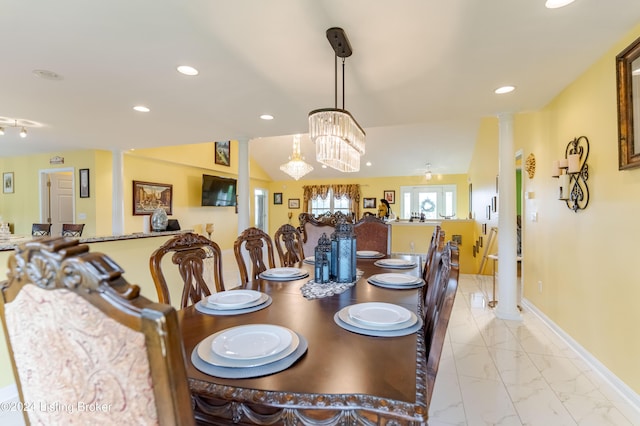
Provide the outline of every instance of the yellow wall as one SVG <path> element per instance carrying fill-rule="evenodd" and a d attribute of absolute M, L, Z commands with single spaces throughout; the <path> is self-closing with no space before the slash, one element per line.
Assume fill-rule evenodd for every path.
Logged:
<path fill-rule="evenodd" d="M 640 35 L 639 26 L 540 111 L 516 115 L 514 121 L 515 150 L 522 149 L 524 159 L 532 152 L 536 159 L 537 169 L 533 180 L 523 176 L 523 190 L 532 196 L 523 204 L 523 269 L 524 297 L 586 349 L 636 393 L 640 392 L 640 369 L 636 366 L 640 355 L 640 343 L 635 325 L 640 324 L 640 310 L 636 305 L 640 299 L 640 269 L 634 267 L 637 257 L 636 248 L 640 230 L 637 224 L 640 208 L 640 170 L 618 171 L 615 56 Z M 563 157 L 568 141 L 583 134 L 590 142 L 588 187 L 591 194 L 587 209 L 575 213 L 567 208 L 564 201 L 557 200 L 558 180 L 550 177 L 550 162 Z M 478 218 L 481 214 L 475 203 L 483 207 L 487 197 L 494 189 L 493 175 L 497 170 L 497 119 L 487 119 L 480 134 L 469 173 L 474 186 L 474 209 Z M 537 221 L 531 221 L 531 213 L 537 213 Z"/>
<path fill-rule="evenodd" d="M 377 213 L 377 209 L 362 209 L 362 198 L 376 198 L 376 206 L 384 195 L 384 191 L 391 190 L 395 191 L 396 203 L 391 205 L 391 209 L 398 215 L 400 214 L 400 186 L 435 184 L 457 184 L 457 218 L 468 218 L 468 192 L 467 175 L 463 174 L 457 175 L 434 175 L 433 179 L 427 182 L 423 176 L 388 177 L 363 179 L 359 178 L 345 178 L 337 180 L 272 181 L 269 186 L 271 192 L 269 208 L 270 226 L 270 234 L 274 234 L 278 227 L 288 222 L 288 211 L 293 214 L 291 222 L 293 226 L 299 226 L 298 215 L 303 211 L 299 209 L 288 209 L 288 199 L 298 198 L 302 209 L 303 186 L 310 185 L 332 184 L 336 183 L 343 184 L 361 184 L 360 214 L 366 211 Z M 276 191 L 283 193 L 283 205 L 273 205 L 273 195 Z"/>

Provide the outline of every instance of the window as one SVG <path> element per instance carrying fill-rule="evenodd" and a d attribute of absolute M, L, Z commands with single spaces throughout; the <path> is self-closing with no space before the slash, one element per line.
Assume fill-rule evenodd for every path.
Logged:
<path fill-rule="evenodd" d="M 411 218 L 413 213 L 416 217 L 423 213 L 426 220 L 440 219 L 446 216 L 450 218 L 455 216 L 457 207 L 456 204 L 456 185 L 423 185 L 425 186 L 400 187 L 401 199 L 401 209 L 400 218 L 405 219 Z"/>
<path fill-rule="evenodd" d="M 320 196 L 310 200 L 310 213 L 316 216 L 329 212 L 334 213 L 339 211 L 347 215 L 350 215 L 350 199 L 346 195 L 336 199 L 333 195 L 333 190 L 329 189 L 327 196 L 327 198 L 323 200 Z"/>

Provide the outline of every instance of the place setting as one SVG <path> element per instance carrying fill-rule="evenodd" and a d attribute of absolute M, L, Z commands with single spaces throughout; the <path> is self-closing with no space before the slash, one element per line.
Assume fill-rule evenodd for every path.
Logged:
<path fill-rule="evenodd" d="M 195 304 L 195 309 L 202 313 L 213 315 L 236 315 L 254 312 L 265 308 L 272 304 L 272 299 L 268 294 L 253 290 L 241 290 L 239 289 L 220 292 L 202 299 Z"/>
<path fill-rule="evenodd" d="M 371 284 L 381 287 L 393 289 L 414 289 L 422 287 L 425 283 L 422 278 L 402 273 L 384 273 L 372 275 L 366 280 Z"/>
<path fill-rule="evenodd" d="M 275 373 L 287 369 L 306 353 L 308 344 L 305 338 L 294 331 L 282 326 L 267 324 L 248 324 L 225 329 L 205 338 L 194 349 L 191 355 L 192 365 L 202 372 L 209 375 L 224 378 L 243 378 L 258 377 Z"/>
<path fill-rule="evenodd" d="M 385 268 L 396 269 L 411 269 L 416 266 L 416 262 L 413 260 L 394 258 L 388 259 L 381 259 L 374 262 L 374 265 Z"/>
<path fill-rule="evenodd" d="M 291 267 L 278 267 L 268 269 L 259 274 L 259 277 L 262 279 L 276 281 L 290 281 L 300 279 L 309 276 L 309 272 L 304 269 Z"/>
<path fill-rule="evenodd" d="M 423 321 L 416 314 L 401 306 L 393 304 L 381 302 L 368 302 L 348 306 L 337 312 L 334 316 L 334 321 L 343 329 L 356 333 L 370 336 L 381 337 L 395 337 L 408 335 L 416 332 L 422 327 Z"/>
<path fill-rule="evenodd" d="M 365 250 L 357 250 L 356 253 L 357 258 L 370 259 L 377 259 L 387 256 L 383 253 L 381 253 L 377 251 Z"/>

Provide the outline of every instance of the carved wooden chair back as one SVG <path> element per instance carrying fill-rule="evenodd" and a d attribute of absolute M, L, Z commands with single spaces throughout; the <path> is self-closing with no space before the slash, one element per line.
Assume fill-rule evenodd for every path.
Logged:
<path fill-rule="evenodd" d="M 425 343 L 428 349 L 426 362 L 427 374 L 427 382 L 426 405 L 429 406 L 433 392 L 447 330 L 458 286 L 459 272 L 459 253 L 456 243 L 448 242 L 443 250 L 441 258 L 442 265 L 436 282 L 434 296 L 432 300 L 425 306 L 426 312 L 424 328 L 425 338 Z"/>
<path fill-rule="evenodd" d="M 66 224 L 62 224 L 62 236 L 77 237 L 83 236 L 82 235 L 83 229 L 85 225 L 86 224 L 70 224 L 64 223 Z"/>
<path fill-rule="evenodd" d="M 276 232 L 274 236 L 274 242 L 279 256 L 281 267 L 300 267 L 305 255 L 302 243 L 302 237 L 300 233 L 296 228 L 289 224 L 283 224 Z"/>
<path fill-rule="evenodd" d="M 237 262 L 240 275 L 240 284 L 242 285 L 258 279 L 260 273 L 270 268 L 275 268 L 273 243 L 270 236 L 259 228 L 251 227 L 242 232 L 238 237 L 234 243 L 234 253 Z"/>
<path fill-rule="evenodd" d="M 45 236 L 50 236 L 51 234 L 51 224 L 49 223 L 33 223 L 32 228 L 32 236 L 40 237 Z"/>
<path fill-rule="evenodd" d="M 425 264 L 423 270 L 423 278 L 428 286 L 429 281 L 432 277 L 433 268 L 432 267 L 435 263 L 436 252 L 443 249 L 445 236 L 445 231 L 441 229 L 440 225 L 436 225 L 432 234 L 431 239 L 425 261 Z"/>
<path fill-rule="evenodd" d="M 53 401 L 60 407 L 70 407 L 74 409 L 42 409 L 24 410 L 25 423 L 37 424 L 138 424 L 193 425 L 194 419 L 176 310 L 170 306 L 152 302 L 139 294 L 139 286 L 128 283 L 122 275 L 123 271 L 112 259 L 102 253 L 90 253 L 87 245 L 79 245 L 78 240 L 64 237 L 48 237 L 28 242 L 18 247 L 9 259 L 8 280 L 0 284 L 0 314 L 21 401 Z"/>
<path fill-rule="evenodd" d="M 186 232 L 179 234 L 167 241 L 152 253 L 149 262 L 150 271 L 157 291 L 160 303 L 170 304 L 170 293 L 165 273 L 170 274 L 167 270 L 170 266 L 168 259 L 171 253 L 171 262 L 175 267 L 173 273 L 179 272 L 179 278 L 183 284 L 180 306 L 182 308 L 197 302 L 211 294 L 210 286 L 214 286 L 217 293 L 225 290 L 222 275 L 222 255 L 221 250 L 217 243 L 199 234 Z M 169 280 L 170 283 L 177 280 Z"/>
<path fill-rule="evenodd" d="M 377 251 L 388 255 L 391 254 L 391 225 L 376 217 L 372 216 L 365 216 L 354 225 L 354 232 L 356 236 L 356 244 L 357 250 L 364 250 Z"/>
<path fill-rule="evenodd" d="M 323 233 L 329 236 L 335 231 L 336 220 L 335 216 L 331 215 L 329 216 L 325 215 L 320 219 L 315 218 L 314 216 L 308 213 L 301 213 L 299 216 L 300 225 L 298 228 L 302 237 L 303 254 L 310 256 L 313 252 L 314 253 L 319 239 Z"/>

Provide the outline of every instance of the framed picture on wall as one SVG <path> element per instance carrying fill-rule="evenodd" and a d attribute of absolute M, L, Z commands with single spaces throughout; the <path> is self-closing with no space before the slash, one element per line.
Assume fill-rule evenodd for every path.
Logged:
<path fill-rule="evenodd" d="M 395 204 L 395 191 L 393 190 L 385 190 L 384 193 L 384 199 L 390 204 Z"/>
<path fill-rule="evenodd" d="M 14 173 L 12 172 L 7 172 L 3 173 L 3 193 L 14 193 Z"/>
<path fill-rule="evenodd" d="M 289 199 L 288 202 L 288 208 L 293 209 L 299 209 L 300 207 L 300 199 L 296 199 L 298 198 L 294 199 Z"/>
<path fill-rule="evenodd" d="M 90 188 L 89 173 L 89 169 L 79 169 L 79 198 L 90 198 Z"/>
<path fill-rule="evenodd" d="M 278 192 L 276 193 L 274 193 L 274 197 L 273 202 L 275 205 L 279 205 L 283 204 L 283 194 Z"/>
<path fill-rule="evenodd" d="M 370 208 L 376 208 L 376 198 L 374 197 L 370 198 L 363 198 L 363 208 L 367 209 Z"/>
<path fill-rule="evenodd" d="M 230 141 L 215 141 L 215 164 L 223 165 L 226 166 L 230 166 Z"/>
<path fill-rule="evenodd" d="M 133 215 L 145 215 L 152 214 L 158 208 L 164 208 L 168 215 L 172 215 L 172 184 L 167 184 L 137 181 L 133 181 Z"/>

